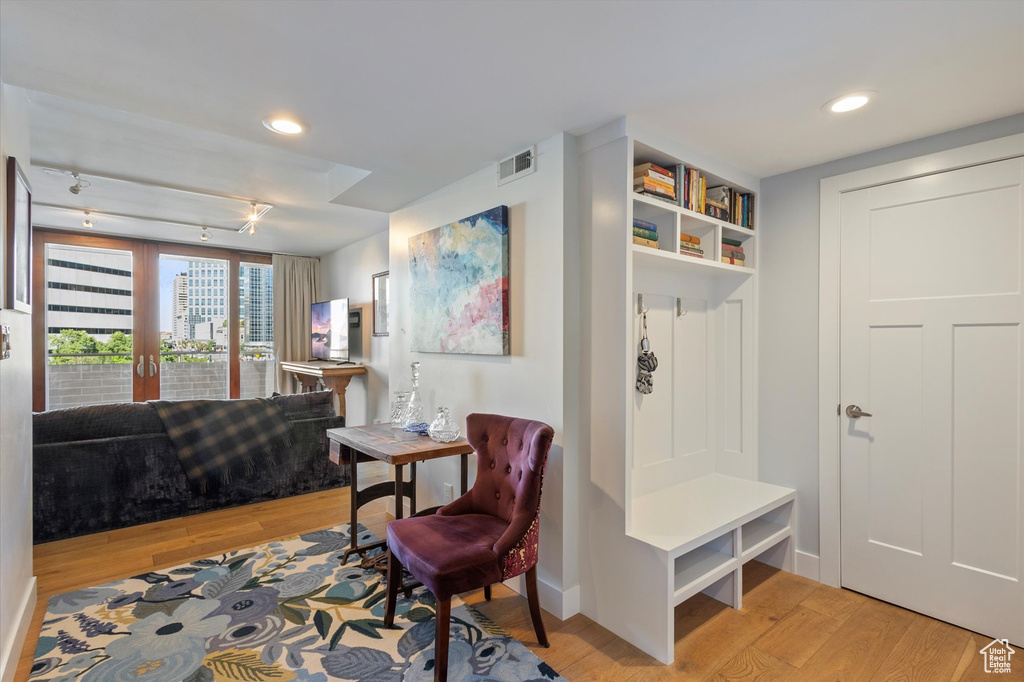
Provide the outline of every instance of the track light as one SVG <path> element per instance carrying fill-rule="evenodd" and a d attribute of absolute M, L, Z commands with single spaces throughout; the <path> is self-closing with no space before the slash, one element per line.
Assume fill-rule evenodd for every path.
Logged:
<path fill-rule="evenodd" d="M 90 214 L 87 210 L 84 213 L 85 218 L 83 220 L 82 224 L 84 228 L 92 228 L 93 224 L 90 218 Z M 72 191 L 75 192 L 74 187 L 71 187 Z"/>
<path fill-rule="evenodd" d="M 205 242 L 209 241 L 210 238 L 208 233 L 208 229 L 205 227 L 203 227 L 201 232 L 200 241 Z"/>
<path fill-rule="evenodd" d="M 88 187 L 90 184 L 87 180 L 84 185 L 77 172 L 72 172 L 72 176 L 76 183 L 69 187 L 69 191 L 74 195 L 78 195 L 84 187 Z"/>
<path fill-rule="evenodd" d="M 251 236 L 255 235 L 256 231 L 256 227 L 255 223 L 251 222 L 249 223 L 247 230 L 248 234 Z"/>

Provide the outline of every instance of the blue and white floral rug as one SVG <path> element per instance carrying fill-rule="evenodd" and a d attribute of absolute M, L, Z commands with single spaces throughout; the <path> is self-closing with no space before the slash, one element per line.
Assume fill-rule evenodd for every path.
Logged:
<path fill-rule="evenodd" d="M 96 587 L 58 595 L 50 599 L 29 679 L 68 682 L 207 682 L 226 680 L 261 682 L 351 680 L 382 682 L 433 680 L 435 600 L 427 588 L 418 588 L 409 600 L 400 595 L 394 629 L 383 626 L 385 588 L 377 571 L 360 568 L 358 556 L 342 566 L 340 557 L 351 541 L 347 524 Z M 453 598 L 448 678 L 453 681 L 563 681 L 553 669 L 474 609 Z M 360 543 L 376 539 L 359 525 Z"/>

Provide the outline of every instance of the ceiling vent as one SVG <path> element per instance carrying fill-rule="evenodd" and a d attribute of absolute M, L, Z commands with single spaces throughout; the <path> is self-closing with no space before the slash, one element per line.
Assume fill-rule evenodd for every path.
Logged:
<path fill-rule="evenodd" d="M 498 172 L 497 181 L 497 185 L 500 186 L 512 181 L 533 173 L 536 169 L 536 147 L 532 146 L 499 162 L 497 168 Z"/>

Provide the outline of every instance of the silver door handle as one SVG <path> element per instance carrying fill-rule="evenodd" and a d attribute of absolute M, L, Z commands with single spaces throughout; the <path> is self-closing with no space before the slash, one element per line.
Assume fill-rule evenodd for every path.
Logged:
<path fill-rule="evenodd" d="M 144 360 L 144 356 L 140 354 L 139 359 L 139 363 L 136 368 L 136 371 L 139 377 L 145 377 Z"/>
<path fill-rule="evenodd" d="M 154 356 L 150 354 L 149 359 L 149 376 L 152 377 L 156 375 L 157 369 L 157 365 L 154 360 Z"/>
<path fill-rule="evenodd" d="M 851 418 L 856 419 L 862 417 L 870 417 L 874 416 L 870 413 L 864 412 L 859 406 L 851 404 L 846 409 L 846 415 Z"/>

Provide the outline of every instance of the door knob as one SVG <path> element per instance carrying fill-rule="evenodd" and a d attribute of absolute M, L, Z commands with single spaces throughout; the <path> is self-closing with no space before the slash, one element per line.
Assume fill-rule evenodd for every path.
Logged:
<path fill-rule="evenodd" d="M 140 354 L 139 358 L 139 362 L 136 367 L 136 371 L 139 377 L 144 377 L 145 372 L 144 365 L 144 356 Z"/>
<path fill-rule="evenodd" d="M 154 356 L 150 354 L 149 359 L 149 376 L 152 377 L 156 375 L 157 369 L 157 365 L 154 360 Z"/>
<path fill-rule="evenodd" d="M 862 417 L 869 417 L 873 416 L 871 413 L 863 411 L 859 406 L 851 404 L 846 409 L 846 415 L 851 418 L 856 419 Z"/>

